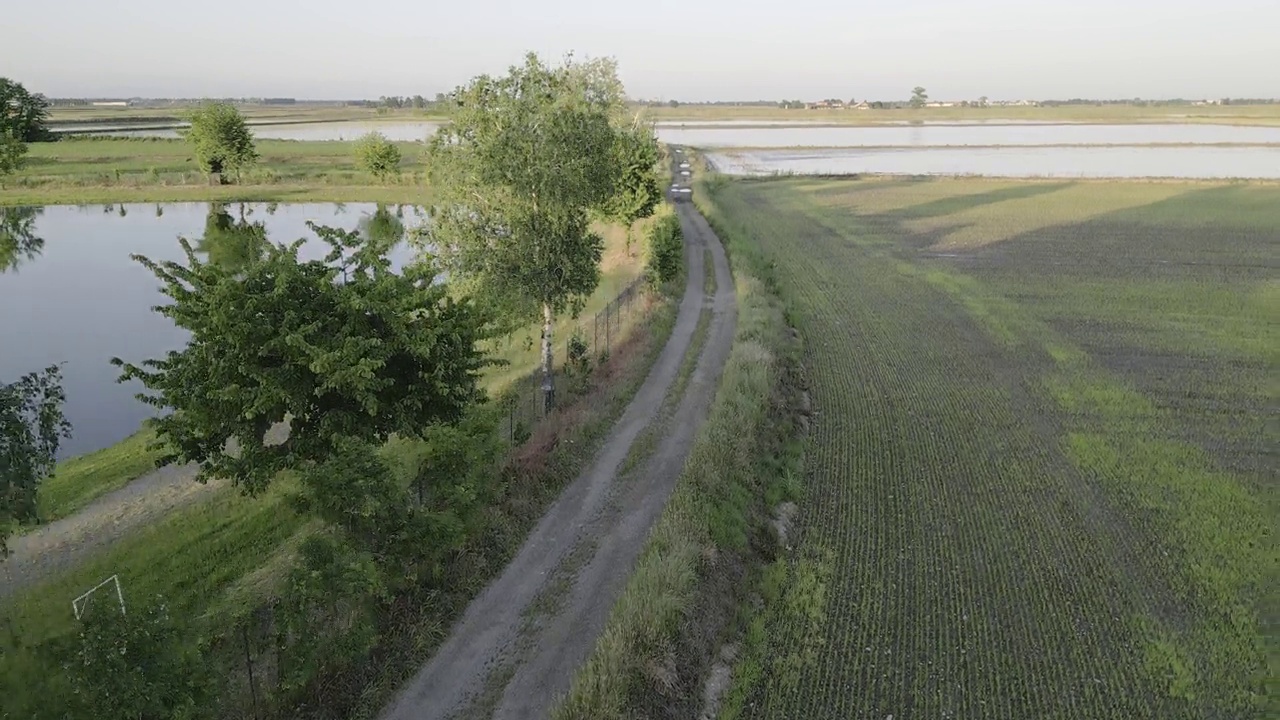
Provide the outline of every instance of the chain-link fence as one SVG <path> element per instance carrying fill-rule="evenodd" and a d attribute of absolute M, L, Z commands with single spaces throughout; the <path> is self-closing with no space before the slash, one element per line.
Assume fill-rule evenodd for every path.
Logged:
<path fill-rule="evenodd" d="M 643 276 L 633 281 L 621 291 L 601 310 L 590 317 L 558 325 L 557 335 L 564 339 L 555 343 L 555 365 L 557 369 L 557 387 L 562 387 L 578 378 L 584 377 L 596 364 L 602 364 L 614 353 L 627 325 L 647 313 L 650 307 L 649 299 L 650 285 Z M 536 373 L 528 381 L 517 383 L 498 400 L 506 409 L 506 418 L 501 429 L 505 437 L 512 445 L 520 442 L 538 421 L 549 413 L 541 383 L 532 380 L 540 375 Z"/>

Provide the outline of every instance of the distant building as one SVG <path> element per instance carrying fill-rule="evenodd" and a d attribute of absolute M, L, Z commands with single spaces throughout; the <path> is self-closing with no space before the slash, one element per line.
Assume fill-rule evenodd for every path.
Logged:
<path fill-rule="evenodd" d="M 126 107 L 129 105 L 128 101 L 121 100 L 117 101 L 113 100 L 114 101 L 95 101 L 91 102 L 91 105 L 97 107 Z"/>
<path fill-rule="evenodd" d="M 826 99 L 811 103 L 806 104 L 806 109 L 841 109 L 845 108 L 845 104 L 843 100 L 837 99 Z"/>

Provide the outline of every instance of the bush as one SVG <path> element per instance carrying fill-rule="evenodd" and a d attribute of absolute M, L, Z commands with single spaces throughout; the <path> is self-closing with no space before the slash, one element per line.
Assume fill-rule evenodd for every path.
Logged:
<path fill-rule="evenodd" d="M 359 166 L 377 177 L 384 180 L 389 176 L 397 174 L 401 160 L 401 153 L 399 148 L 379 132 L 370 132 L 357 142 L 355 150 Z"/>
<path fill-rule="evenodd" d="M 184 644 L 179 636 L 180 629 L 171 617 L 162 599 L 158 598 L 149 607 L 129 606 L 127 614 L 121 615 L 112 597 L 105 597 L 85 615 L 74 660 L 64 665 L 73 688 L 71 695 L 78 714 L 70 716 L 78 718 L 134 718 L 138 720 L 170 720 L 199 717 L 211 689 L 197 650 Z"/>
<path fill-rule="evenodd" d="M 650 282 L 655 285 L 662 285 L 679 277 L 683 267 L 684 240 L 679 220 L 675 215 L 664 215 L 654 224 L 649 233 L 649 257 L 646 271 Z"/>
<path fill-rule="evenodd" d="M 205 172 L 221 177 L 222 172 L 233 171 L 239 173 L 242 169 L 255 163 L 258 159 L 253 137 L 241 113 L 234 107 L 225 103 L 204 103 L 189 116 L 191 125 L 184 135 L 193 146 L 197 162 Z"/>

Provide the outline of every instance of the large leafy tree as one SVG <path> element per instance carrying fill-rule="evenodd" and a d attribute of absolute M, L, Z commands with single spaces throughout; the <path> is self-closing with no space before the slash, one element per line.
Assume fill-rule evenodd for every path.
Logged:
<path fill-rule="evenodd" d="M 912 96 L 909 102 L 912 108 L 922 108 L 928 102 L 928 95 L 926 89 L 920 86 L 918 86 L 912 89 Z"/>
<path fill-rule="evenodd" d="M 218 175 L 231 171 L 239 172 L 257 161 L 258 157 L 252 135 L 241 113 L 230 104 L 212 102 L 203 104 L 190 114 L 191 127 L 184 133 L 188 141 L 192 144 L 197 161 L 205 172 Z"/>
<path fill-rule="evenodd" d="M 40 142 L 53 139 L 47 127 L 49 103 L 43 95 L 29 92 L 23 85 L 5 77 L 0 77 L 0 137 L 9 134 L 22 143 Z"/>
<path fill-rule="evenodd" d="M 123 368 L 121 380 L 139 379 L 149 391 L 139 397 L 153 406 L 173 411 L 157 421 L 158 436 L 171 449 L 161 462 L 198 462 L 201 479 L 226 476 L 251 494 L 263 490 L 278 471 L 327 461 L 345 441 L 382 442 L 390 435 L 421 436 L 433 422 L 454 420 L 478 397 L 477 378 L 484 361 L 475 346 L 483 323 L 475 306 L 435 283 L 436 268 L 425 262 L 394 272 L 381 248 L 362 239 L 358 233 L 310 225 L 332 250 L 324 260 L 300 261 L 301 240 L 286 246 L 268 244 L 261 259 L 238 269 L 200 260 L 184 238 L 185 264 L 134 257 L 158 276 L 173 303 L 156 309 L 192 334 L 186 349 L 137 365 L 112 360 Z M 267 429 L 286 420 L 290 431 L 283 443 L 268 442 Z"/>
<path fill-rule="evenodd" d="M 69 436 L 70 428 L 61 411 L 65 398 L 61 386 L 60 370 L 56 365 L 42 371 L 28 374 L 11 384 L 0 383 L 0 559 L 7 555 L 7 538 L 15 523 L 28 522 L 37 519 L 37 492 L 40 481 L 52 470 L 61 439 Z"/>
<path fill-rule="evenodd" d="M 559 67 L 550 67 L 533 54 L 503 77 L 481 76 L 455 92 L 455 112 L 428 145 L 427 153 L 436 201 L 426 235 L 451 275 L 516 324 L 541 319 L 543 384 L 547 406 L 554 404 L 553 331 L 556 314 L 578 309 L 598 284 L 603 239 L 590 228 L 592 216 L 603 214 L 628 221 L 653 211 L 648 178 L 641 168 L 650 143 L 658 156 L 650 127 L 627 121 L 625 97 L 612 60 L 576 62 L 571 58 Z"/>

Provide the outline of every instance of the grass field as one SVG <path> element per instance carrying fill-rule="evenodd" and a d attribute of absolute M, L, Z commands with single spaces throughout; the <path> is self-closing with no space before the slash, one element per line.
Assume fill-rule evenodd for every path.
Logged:
<path fill-rule="evenodd" d="M 793 558 L 770 567 L 724 718 L 1262 718 L 1269 712 L 1266 688 L 1280 654 L 1277 546 L 1277 409 L 1280 404 L 1280 188 L 1242 185 L 1030 182 L 888 178 L 862 181 L 822 179 L 710 182 L 714 220 L 771 257 L 790 314 L 805 340 L 804 360 L 815 412 Z"/>
<path fill-rule="evenodd" d="M 152 469 L 162 452 L 149 447 L 156 435 L 149 427 L 144 427 L 123 441 L 103 449 L 59 462 L 52 475 L 41 482 L 38 495 L 38 513 L 41 522 L 48 522 L 71 515 L 100 496 L 121 487 Z"/>
<path fill-rule="evenodd" d="M 786 109 L 770 106 L 698 106 L 684 105 L 674 108 L 666 106 L 645 108 L 646 117 L 657 120 L 773 120 L 846 124 L 871 124 L 922 121 L 949 122 L 997 122 L 1001 120 L 1055 122 L 1118 123 L 1152 122 L 1159 123 L 1202 123 L 1280 126 L 1280 104 L 1256 105 L 1140 107 L 1127 105 L 1036 107 L 940 108 L 873 110 Z"/>
<path fill-rule="evenodd" d="M 421 160 L 422 146 L 418 143 L 399 143 L 403 158 L 400 175 L 381 182 L 355 165 L 354 142 L 336 141 L 308 142 L 260 139 L 256 144 L 261 159 L 234 184 L 213 186 L 195 162 L 189 144 L 179 139 L 80 138 L 31 145 L 24 168 L 0 187 L 0 205 L 20 205 L 68 203 L 201 201 L 220 200 L 291 201 L 330 200 L 334 201 L 409 202 L 421 200 L 424 189 L 424 167 Z"/>

